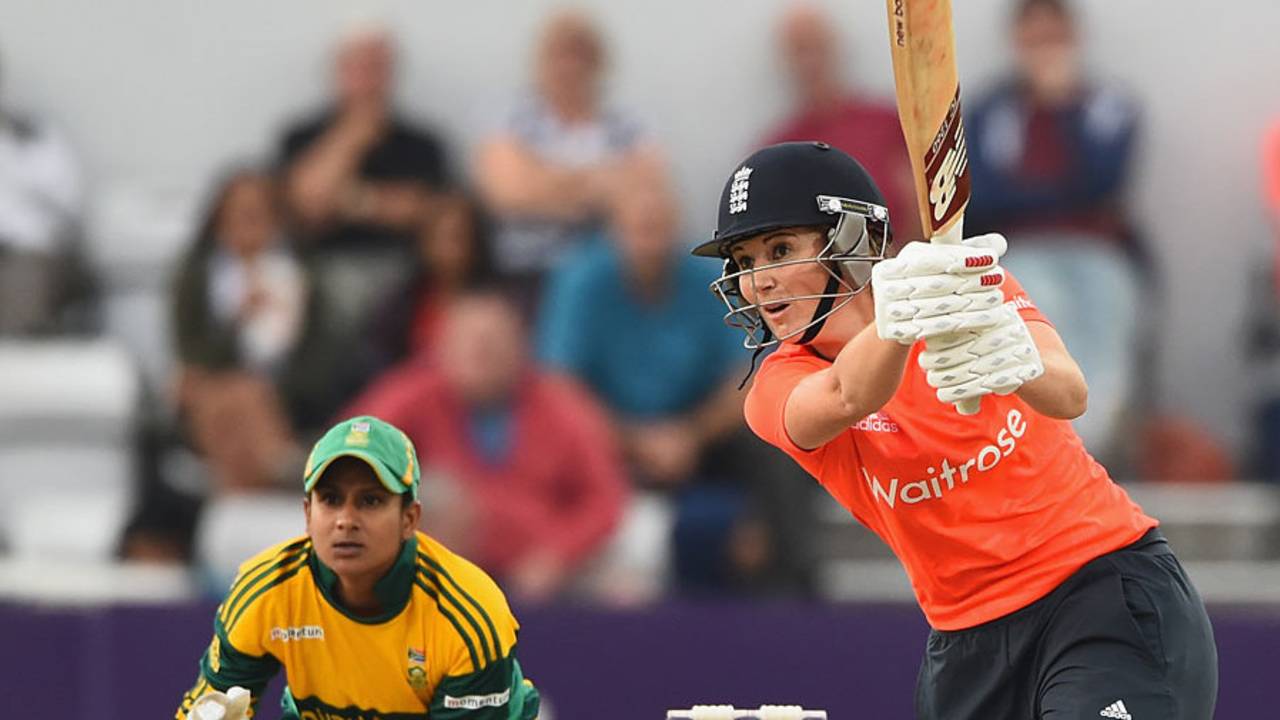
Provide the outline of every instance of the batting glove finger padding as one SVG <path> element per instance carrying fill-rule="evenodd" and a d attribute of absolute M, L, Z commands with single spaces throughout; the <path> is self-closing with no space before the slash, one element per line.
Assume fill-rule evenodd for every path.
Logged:
<path fill-rule="evenodd" d="M 998 287 L 968 294 L 947 294 L 942 296 L 892 301 L 883 303 L 883 311 L 889 320 L 894 322 L 943 315 L 957 312 L 990 309 L 1002 305 L 1004 301 L 1002 291 Z"/>
<path fill-rule="evenodd" d="M 877 263 L 877 267 L 883 266 L 882 274 L 888 279 L 895 279 L 944 274 L 982 274 L 990 268 L 995 267 L 1007 248 L 1007 241 L 997 233 L 966 239 L 957 245 L 943 244 L 920 241 L 908 243 L 896 257 Z"/>
<path fill-rule="evenodd" d="M 988 291 L 1003 284 L 1004 272 L 1000 267 L 993 267 L 980 274 L 940 274 L 899 278 L 887 277 L 883 273 L 877 278 L 876 291 L 889 301 L 906 300 L 944 296 L 951 294 L 966 294 Z"/>
<path fill-rule="evenodd" d="M 994 393 L 1004 395 L 1015 391 L 1025 383 L 1043 374 L 1044 368 L 1038 351 L 1024 321 L 1010 303 L 1000 307 L 1000 322 L 980 332 L 962 334 L 946 338 L 939 348 L 931 345 L 919 355 L 918 363 L 926 372 L 927 382 L 936 389 L 939 400 L 951 403 Z"/>
<path fill-rule="evenodd" d="M 871 272 L 877 331 L 882 339 L 908 344 L 920 339 L 987 327 L 993 324 L 993 318 L 985 313 L 999 307 L 1004 302 L 1000 288 L 1006 276 L 996 263 L 1007 247 L 1005 239 L 996 233 L 968 239 L 956 246 L 922 242 L 909 243 L 897 257 L 877 263 Z"/>
<path fill-rule="evenodd" d="M 917 359 L 921 368 L 927 371 L 955 367 L 976 357 L 992 354 L 1015 345 L 1021 341 L 1021 334 L 1015 325 L 992 327 L 987 333 L 977 332 L 959 333 L 931 340 L 927 348 Z"/>
<path fill-rule="evenodd" d="M 1042 375 L 1044 371 L 1040 364 L 1028 364 L 1010 368 L 995 375 L 977 377 L 967 383 L 937 390 L 937 396 L 941 402 L 954 403 L 991 394 L 1006 395 L 1013 393 L 1026 383 Z"/>
<path fill-rule="evenodd" d="M 991 309 L 958 312 L 930 317 L 921 317 L 895 322 L 877 318 L 877 332 L 882 339 L 897 341 L 904 344 L 910 344 L 920 339 L 925 339 L 972 330 L 981 330 L 997 325 L 1001 322 L 1003 305 Z"/>

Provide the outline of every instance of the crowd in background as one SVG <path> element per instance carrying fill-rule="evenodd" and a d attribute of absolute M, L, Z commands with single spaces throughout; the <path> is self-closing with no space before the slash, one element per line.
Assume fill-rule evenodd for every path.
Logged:
<path fill-rule="evenodd" d="M 371 412 L 405 429 L 423 457 L 425 528 L 488 570 L 520 597 L 583 596 L 623 603 L 644 602 L 669 593 L 808 593 L 812 584 L 813 483 L 787 459 L 749 434 L 740 413 L 748 356 L 707 287 L 721 268 L 690 256 L 664 150 L 639 119 L 609 103 L 608 36 L 591 16 L 563 10 L 543 25 L 527 88 L 513 88 L 504 121 L 465 158 L 436 131 L 399 111 L 393 94 L 398 54 L 390 28 L 353 28 L 334 46 L 330 102 L 284 129 L 268 162 L 236 167 L 210 183 L 209 201 L 173 277 L 171 303 L 175 371 L 167 392 L 138 434 L 141 491 L 119 548 L 123 557 L 163 562 L 191 563 L 201 514 L 225 499 L 298 489 L 306 451 L 322 429 L 339 417 Z M 1136 371 L 1153 353 L 1161 277 L 1125 199 L 1142 120 L 1132 97 L 1085 74 L 1078 25 L 1069 5 L 1059 0 L 1018 0 L 1008 30 L 1017 64 L 966 99 L 972 192 L 968 232 L 1001 231 L 1012 238 L 1005 263 L 1053 322 L 1090 381 L 1090 412 L 1076 424 L 1089 449 L 1125 476 L 1229 478 L 1232 463 L 1210 437 L 1181 421 L 1145 417 L 1153 377 Z M 5 105 L 0 95 L 0 335 L 34 336 L 92 331 L 93 283 L 77 253 L 85 200 L 74 150 L 48 125 Z M 894 105 L 847 86 L 834 25 L 817 8 L 796 5 L 777 20 L 777 51 L 795 103 L 789 118 L 759 134 L 760 142 L 824 140 L 859 158 L 883 186 L 898 242 L 919 238 L 913 183 Z M 163 457 L 177 448 L 198 457 L 206 481 L 195 493 L 167 480 Z M 1277 129 L 1266 145 L 1267 191 L 1280 229 L 1280 136 Z M 1259 324 L 1258 356 L 1264 364 L 1280 347 L 1275 301 Z M 1280 400 L 1261 399 L 1259 433 L 1280 438 Z"/>

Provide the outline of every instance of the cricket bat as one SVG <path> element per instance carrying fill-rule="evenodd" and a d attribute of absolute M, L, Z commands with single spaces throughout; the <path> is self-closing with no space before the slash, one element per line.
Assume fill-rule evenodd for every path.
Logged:
<path fill-rule="evenodd" d="M 970 198 L 970 180 L 962 118 L 952 16 L 951 0 L 886 0 L 898 110 L 910 160 L 922 227 L 932 242 L 953 244 L 961 242 L 964 210 Z M 980 397 L 956 403 L 957 411 L 966 415 L 975 414 L 980 409 Z"/>

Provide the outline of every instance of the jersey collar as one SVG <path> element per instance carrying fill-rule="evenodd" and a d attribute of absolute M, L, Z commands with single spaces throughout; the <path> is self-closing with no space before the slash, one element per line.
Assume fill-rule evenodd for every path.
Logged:
<path fill-rule="evenodd" d="M 376 616 L 363 616 L 352 613 L 338 599 L 336 589 L 338 579 L 335 572 L 322 563 L 314 550 L 310 555 L 311 568 L 317 585 L 327 602 L 350 619 L 363 624 L 375 624 L 386 622 L 400 613 L 408 603 L 416 574 L 416 556 L 418 540 L 416 534 L 403 543 L 396 560 L 391 568 L 375 585 L 374 592 L 385 612 Z"/>

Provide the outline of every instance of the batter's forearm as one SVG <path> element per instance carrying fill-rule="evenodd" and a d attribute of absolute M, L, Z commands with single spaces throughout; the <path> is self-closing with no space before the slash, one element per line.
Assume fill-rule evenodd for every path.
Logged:
<path fill-rule="evenodd" d="M 1046 323 L 1033 321 L 1027 324 L 1028 330 L 1034 340 L 1041 357 L 1045 371 L 1043 375 L 1022 385 L 1017 392 L 1018 396 L 1037 412 L 1048 417 L 1071 420 L 1083 415 L 1087 408 L 1088 388 L 1083 374 L 1054 329 Z"/>
<path fill-rule="evenodd" d="M 901 381 L 911 346 L 879 339 L 874 325 L 869 325 L 848 342 L 838 354 L 832 367 L 816 372 L 802 380 L 788 397 L 784 411 L 785 429 L 791 440 L 801 448 L 813 449 L 823 445 L 842 433 L 859 420 L 880 409 L 895 393 Z"/>
<path fill-rule="evenodd" d="M 1044 375 L 1026 383 L 1017 391 L 1017 395 L 1037 412 L 1048 417 L 1059 419 L 1072 420 L 1082 416 L 1087 408 L 1087 385 L 1077 366 L 1069 369 L 1058 362 L 1055 366 L 1046 359 Z"/>
<path fill-rule="evenodd" d="M 879 338 L 874 325 L 868 325 L 846 344 L 835 359 L 832 369 L 843 401 L 857 417 L 850 419 L 854 422 L 879 409 L 891 399 L 901 383 L 911 346 Z"/>

